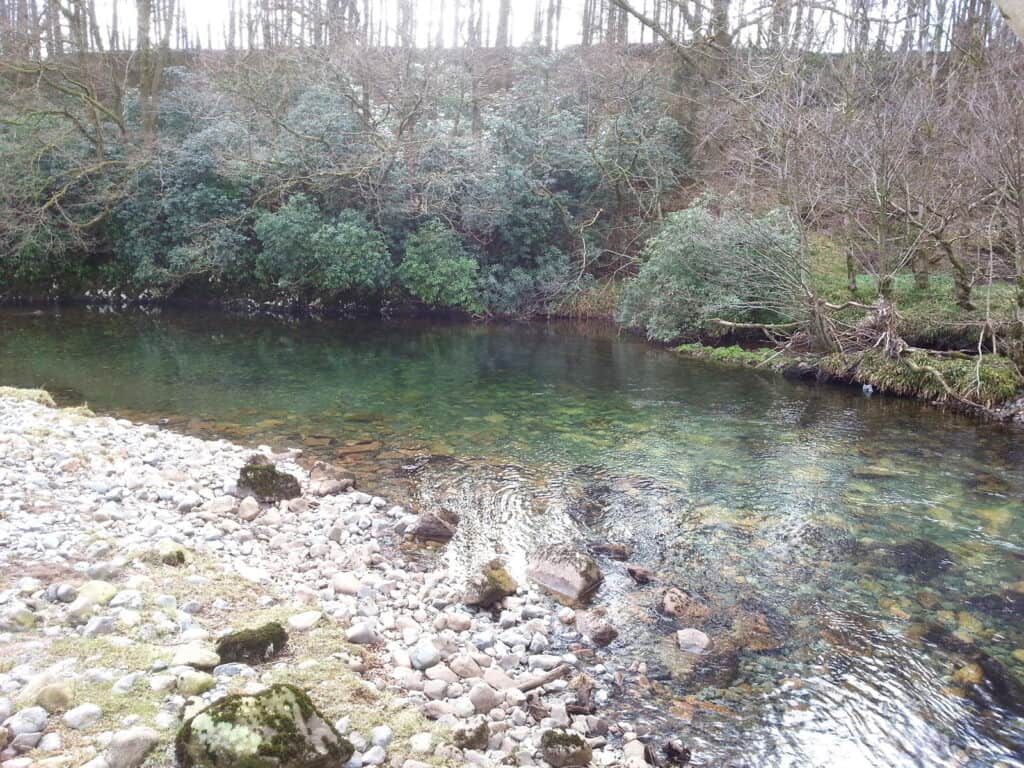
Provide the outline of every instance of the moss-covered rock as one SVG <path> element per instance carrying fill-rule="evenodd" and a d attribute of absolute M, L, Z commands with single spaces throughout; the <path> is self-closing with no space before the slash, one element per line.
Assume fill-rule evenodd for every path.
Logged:
<path fill-rule="evenodd" d="M 185 547 L 172 539 L 167 538 L 160 541 L 157 546 L 157 554 L 161 563 L 172 566 L 178 566 L 183 565 L 187 562 L 188 554 Z"/>
<path fill-rule="evenodd" d="M 486 749 L 490 738 L 490 730 L 487 720 L 482 717 L 478 717 L 454 728 L 452 732 L 452 741 L 458 747 L 463 749 L 480 750 Z"/>
<path fill-rule="evenodd" d="M 270 622 L 259 627 L 241 630 L 224 636 L 217 642 L 216 649 L 222 663 L 239 662 L 250 664 L 258 664 L 270 659 L 284 648 L 288 640 L 287 631 L 278 622 Z"/>
<path fill-rule="evenodd" d="M 564 766 L 588 766 L 593 758 L 591 746 L 578 734 L 561 730 L 547 730 L 541 736 L 541 748 L 543 759 L 556 768 L 560 768 Z"/>
<path fill-rule="evenodd" d="M 346 763 L 355 750 L 319 712 L 305 693 L 294 686 L 279 683 L 256 695 L 233 695 L 222 698 L 186 721 L 178 732 L 175 745 L 175 754 L 179 768 L 335 768 Z"/>
<path fill-rule="evenodd" d="M 504 598 L 515 594 L 518 587 L 517 583 L 509 574 L 499 559 L 494 559 L 483 566 L 478 573 L 472 576 L 462 601 L 468 606 L 490 607 L 501 602 Z"/>
<path fill-rule="evenodd" d="M 237 486 L 240 494 L 244 496 L 253 496 L 266 503 L 273 503 L 283 500 L 293 499 L 301 496 L 301 489 L 298 480 L 292 475 L 281 471 L 263 457 L 258 458 L 254 457 L 241 469 Z"/>

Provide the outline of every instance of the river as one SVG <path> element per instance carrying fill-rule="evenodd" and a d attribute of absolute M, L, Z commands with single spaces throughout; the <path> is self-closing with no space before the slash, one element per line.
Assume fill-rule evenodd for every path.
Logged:
<path fill-rule="evenodd" d="M 413 509 L 450 508 L 462 516 L 459 532 L 445 553 L 456 579 L 497 552 L 519 573 L 529 552 L 544 542 L 564 541 L 582 549 L 621 544 L 628 561 L 657 573 L 655 584 L 638 585 L 626 573 L 626 563 L 597 552 L 606 580 L 594 600 L 621 632 L 608 651 L 621 675 L 605 711 L 642 720 L 655 732 L 678 736 L 693 748 L 695 766 L 1024 766 L 1024 704 L 1013 687 L 991 701 L 953 674 L 956 666 L 979 656 L 1012 679 L 1024 676 L 1024 433 L 950 415 L 918 403 L 863 395 L 859 390 L 794 383 L 775 375 L 689 360 L 608 328 L 538 323 L 479 325 L 395 321 L 283 323 L 200 313 L 113 314 L 0 311 L 0 385 L 45 387 L 62 401 L 194 433 L 256 445 L 296 446 L 351 467 L 361 486 L 398 495 Z M 712 608 L 704 627 L 717 651 L 698 664 L 676 648 L 672 632 L 685 625 L 658 610 L 667 584 L 683 588 Z"/>

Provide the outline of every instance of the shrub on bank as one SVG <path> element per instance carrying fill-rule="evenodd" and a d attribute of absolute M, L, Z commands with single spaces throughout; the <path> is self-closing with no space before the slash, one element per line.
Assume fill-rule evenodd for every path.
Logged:
<path fill-rule="evenodd" d="M 438 222 L 432 222 L 423 226 L 407 238 L 403 260 L 397 273 L 403 289 L 429 306 L 453 308 L 474 311 L 481 309 L 478 293 L 479 264 L 465 249 L 457 235 L 450 229 Z"/>
<path fill-rule="evenodd" d="M 706 330 L 717 319 L 733 322 L 770 322 L 790 318 L 800 303 L 795 288 L 799 283 L 797 254 L 800 246 L 795 230 L 783 216 L 774 212 L 757 218 L 732 209 L 714 210 L 710 200 L 701 198 L 687 209 L 669 214 L 658 233 L 645 246 L 638 276 L 624 286 L 619 314 L 620 321 L 630 326 L 644 328 L 650 339 L 666 341 Z"/>

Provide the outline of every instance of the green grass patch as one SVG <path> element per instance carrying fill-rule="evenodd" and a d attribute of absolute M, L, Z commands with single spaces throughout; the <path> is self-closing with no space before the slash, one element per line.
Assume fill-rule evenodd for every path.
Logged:
<path fill-rule="evenodd" d="M 1002 281 L 976 285 L 972 295 L 974 309 L 966 309 L 956 304 L 954 280 L 945 267 L 940 265 L 930 276 L 928 287 L 923 289 L 916 286 L 914 275 L 908 271 L 895 275 L 893 283 L 893 299 L 901 318 L 898 328 L 900 335 L 912 345 L 944 349 L 973 347 L 977 345 L 982 323 L 989 319 L 997 325 L 1011 322 L 1013 317 L 1015 293 L 1013 283 Z M 813 245 L 811 284 L 822 299 L 839 304 L 851 300 L 870 304 L 877 300 L 878 292 L 876 278 L 867 274 L 857 274 L 856 289 L 852 294 L 847 284 L 845 255 L 834 241 L 819 237 Z M 851 308 L 838 315 L 844 322 L 855 323 L 863 314 L 863 310 Z"/>
<path fill-rule="evenodd" d="M 725 346 L 719 347 L 711 346 L 700 343 L 687 343 L 675 347 L 675 351 L 686 356 L 723 363 L 753 367 L 763 367 L 774 358 L 778 357 L 777 349 L 765 348 L 746 349 L 738 346 Z"/>
<path fill-rule="evenodd" d="M 902 360 L 891 359 L 874 350 L 852 354 L 832 354 L 820 359 L 820 369 L 829 375 L 863 384 L 870 384 L 879 391 L 938 402 L 949 402 L 951 398 L 934 374 L 926 370 L 916 370 Z M 962 398 L 991 407 L 1006 403 L 1016 397 L 1024 382 L 1017 368 L 1008 359 L 989 355 L 978 360 L 970 359 L 938 358 L 915 352 L 910 358 L 916 364 L 935 368 L 952 390 Z"/>

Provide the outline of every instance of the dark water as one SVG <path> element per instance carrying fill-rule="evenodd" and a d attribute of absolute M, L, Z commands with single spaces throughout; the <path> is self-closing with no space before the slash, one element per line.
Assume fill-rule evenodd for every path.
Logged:
<path fill-rule="evenodd" d="M 658 734 L 677 734 L 693 747 L 696 765 L 770 766 L 1024 766 L 1024 703 L 1012 682 L 1024 675 L 1024 434 L 953 417 L 917 404 L 788 382 L 775 376 L 688 361 L 613 332 L 558 325 L 487 326 L 366 323 L 283 324 L 203 315 L 105 316 L 66 312 L 62 316 L 0 313 L 0 385 L 45 386 L 64 400 L 145 420 L 167 419 L 175 428 L 257 444 L 297 445 L 351 466 L 364 486 L 400 494 L 415 507 L 446 506 L 460 511 L 464 523 L 446 555 L 456 576 L 498 551 L 518 569 L 536 545 L 563 539 L 583 548 L 610 541 L 628 547 L 631 561 L 657 571 L 663 583 L 638 588 L 620 562 L 599 557 L 607 580 L 595 600 L 622 630 L 612 649 L 618 667 L 627 669 L 607 710 L 648 721 Z M 713 654 L 696 660 L 675 649 L 671 633 L 684 625 L 657 612 L 666 582 L 687 589 L 711 607 L 703 628 L 714 639 Z M 993 685 L 971 686 L 951 677 L 956 665 L 981 657 Z"/>

